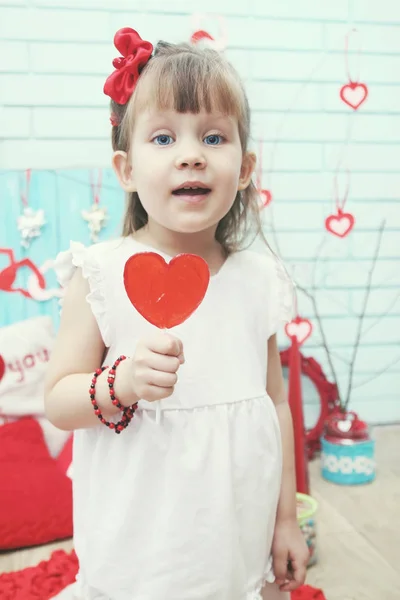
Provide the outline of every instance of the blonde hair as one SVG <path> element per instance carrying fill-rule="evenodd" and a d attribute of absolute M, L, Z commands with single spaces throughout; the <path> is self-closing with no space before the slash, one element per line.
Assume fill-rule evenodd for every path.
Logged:
<path fill-rule="evenodd" d="M 154 55 L 144 67 L 132 96 L 126 105 L 120 105 L 111 100 L 111 110 L 119 124 L 112 127 L 112 144 L 114 151 L 119 150 L 129 152 L 131 135 L 134 127 L 135 117 L 142 109 L 154 106 L 161 109 L 173 109 L 180 113 L 189 112 L 198 113 L 202 110 L 209 112 L 217 111 L 237 118 L 240 141 L 243 153 L 247 152 L 250 133 L 250 111 L 245 91 L 237 73 L 230 63 L 215 50 L 200 48 L 186 44 L 175 45 L 160 41 L 156 47 Z M 262 231 L 259 210 L 258 193 L 252 181 L 245 190 L 237 193 L 231 209 L 217 225 L 216 238 L 227 254 L 240 249 L 250 233 L 256 235 Z M 131 192 L 127 196 L 123 230 L 123 236 L 128 236 L 147 224 L 148 216 L 136 192 Z"/>

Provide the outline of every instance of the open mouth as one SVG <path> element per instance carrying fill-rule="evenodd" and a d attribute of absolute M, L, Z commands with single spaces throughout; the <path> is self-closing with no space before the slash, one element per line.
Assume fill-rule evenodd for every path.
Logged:
<path fill-rule="evenodd" d="M 205 187 L 193 186 L 185 186 L 172 191 L 173 195 L 180 196 L 198 196 L 207 194 L 211 192 L 211 189 Z"/>

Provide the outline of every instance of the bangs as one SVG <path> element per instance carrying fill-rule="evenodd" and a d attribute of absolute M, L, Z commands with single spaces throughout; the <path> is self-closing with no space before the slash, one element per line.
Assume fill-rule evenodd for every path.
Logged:
<path fill-rule="evenodd" d="M 164 56 L 157 56 L 151 59 L 141 75 L 133 97 L 133 120 L 135 114 L 145 109 L 172 110 L 181 113 L 191 112 L 196 114 L 203 110 L 209 113 L 219 113 L 237 118 L 239 124 L 248 122 L 248 110 L 246 97 L 242 86 L 230 64 L 215 51 L 211 50 L 194 51 L 190 47 L 188 51 Z"/>

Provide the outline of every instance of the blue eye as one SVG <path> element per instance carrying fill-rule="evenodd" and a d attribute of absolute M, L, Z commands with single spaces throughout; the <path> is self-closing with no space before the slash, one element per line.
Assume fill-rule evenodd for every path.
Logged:
<path fill-rule="evenodd" d="M 204 142 L 208 145 L 218 145 L 222 142 L 224 138 L 220 135 L 216 134 L 213 134 L 209 135 L 204 138 Z"/>
<path fill-rule="evenodd" d="M 173 142 L 173 138 L 170 136 L 165 134 L 161 134 L 161 135 L 156 136 L 153 140 L 154 143 L 161 146 L 165 146 L 169 145 Z"/>

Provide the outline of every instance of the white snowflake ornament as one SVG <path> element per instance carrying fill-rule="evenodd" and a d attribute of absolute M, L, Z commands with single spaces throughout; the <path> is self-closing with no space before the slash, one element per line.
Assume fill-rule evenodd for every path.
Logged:
<path fill-rule="evenodd" d="M 98 205 L 97 203 L 94 203 L 89 210 L 82 210 L 81 214 L 84 220 L 88 221 L 88 226 L 90 233 L 90 238 L 92 242 L 98 242 L 98 235 L 103 228 L 105 227 L 105 223 L 107 219 L 107 209 Z"/>
<path fill-rule="evenodd" d="M 46 223 L 45 217 L 43 209 L 35 210 L 28 206 L 26 206 L 21 214 L 17 219 L 17 223 L 21 238 L 21 244 L 25 249 L 29 248 L 32 239 L 39 237 L 41 234 L 41 229 Z"/>

